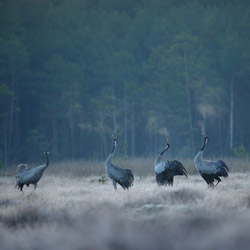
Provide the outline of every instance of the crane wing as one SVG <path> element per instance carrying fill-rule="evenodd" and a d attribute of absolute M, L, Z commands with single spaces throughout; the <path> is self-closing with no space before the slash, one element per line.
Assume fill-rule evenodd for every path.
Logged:
<path fill-rule="evenodd" d="M 116 166 L 112 164 L 111 165 L 108 169 L 108 176 L 112 179 L 116 181 L 118 183 L 125 189 L 127 189 L 133 185 L 134 177 L 132 171 L 128 169 L 123 169 Z"/>
<path fill-rule="evenodd" d="M 22 170 L 18 172 L 17 171 L 16 177 L 16 181 L 17 185 L 24 184 L 24 185 L 33 183 L 33 184 L 39 181 L 42 175 L 42 170 L 36 167 L 37 168 L 31 168 L 25 167 L 27 168 L 22 168 Z"/>
<path fill-rule="evenodd" d="M 22 182 L 22 178 L 29 169 L 30 171 L 30 168 L 28 168 L 27 164 L 19 164 L 17 167 L 16 171 L 16 175 L 15 178 L 16 176 L 16 181 L 17 183 L 21 183 Z"/>
<path fill-rule="evenodd" d="M 182 163 L 176 160 L 172 161 L 168 161 L 168 165 L 167 163 L 166 168 L 170 174 L 174 176 L 177 175 L 185 175 L 187 178 L 187 172 L 185 168 Z"/>
<path fill-rule="evenodd" d="M 183 165 L 179 161 L 175 160 L 173 161 L 169 161 L 160 163 L 155 166 L 156 178 L 158 185 L 173 185 L 173 177 L 177 175 L 183 175 L 187 176 L 187 172 Z"/>
<path fill-rule="evenodd" d="M 224 161 L 220 160 L 219 160 L 215 162 L 216 169 L 216 173 L 214 174 L 217 174 L 219 176 L 228 177 L 229 168 L 228 167 Z"/>
<path fill-rule="evenodd" d="M 27 169 L 29 169 L 27 164 L 20 164 L 17 166 L 16 173 L 17 174 Z"/>
<path fill-rule="evenodd" d="M 217 160 L 216 162 L 217 166 L 219 166 L 224 168 L 228 171 L 226 172 L 229 172 L 229 169 L 225 162 L 222 160 Z"/>
<path fill-rule="evenodd" d="M 172 161 L 162 162 L 155 166 L 155 170 L 156 174 L 159 174 L 164 172 L 168 174 L 170 176 L 180 175 L 184 175 L 187 176 L 187 172 L 185 168 L 182 163 L 176 160 Z"/>
<path fill-rule="evenodd" d="M 199 170 L 201 174 L 207 174 L 220 176 L 227 177 L 228 175 L 229 170 L 225 162 L 221 160 L 215 161 L 210 161 L 204 160 L 202 166 Z"/>
<path fill-rule="evenodd" d="M 34 169 L 27 168 L 25 169 L 24 169 L 17 174 L 16 177 L 17 184 L 29 184 L 33 182 L 34 170 Z"/>

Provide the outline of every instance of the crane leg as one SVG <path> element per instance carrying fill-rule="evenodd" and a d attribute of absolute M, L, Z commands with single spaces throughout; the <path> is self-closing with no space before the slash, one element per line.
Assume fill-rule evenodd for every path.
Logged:
<path fill-rule="evenodd" d="M 216 176 L 217 177 L 213 177 L 217 180 L 217 183 L 215 185 L 216 187 L 219 183 L 220 181 L 221 183 L 221 179 L 220 178 Z"/>
<path fill-rule="evenodd" d="M 219 183 L 221 181 L 216 181 L 218 182 L 215 184 L 215 188 Z"/>
<path fill-rule="evenodd" d="M 208 184 L 209 189 L 210 188 L 214 188 L 215 187 L 213 183 L 214 182 Z"/>
<path fill-rule="evenodd" d="M 37 183 L 32 184 L 34 185 L 34 186 L 35 191 L 37 187 Z"/>
<path fill-rule="evenodd" d="M 117 190 L 117 182 L 114 180 L 112 180 L 113 182 L 114 189 Z"/>

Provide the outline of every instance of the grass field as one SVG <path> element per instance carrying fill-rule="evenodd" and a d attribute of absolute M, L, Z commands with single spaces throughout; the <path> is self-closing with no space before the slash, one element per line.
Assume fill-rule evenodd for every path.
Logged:
<path fill-rule="evenodd" d="M 131 167 L 136 174 L 134 185 L 129 191 L 124 191 L 120 188 L 115 192 L 110 181 L 103 183 L 97 181 L 104 172 L 104 164 L 90 163 L 72 163 L 70 174 L 66 174 L 66 169 L 71 163 L 52 164 L 39 183 L 36 191 L 31 187 L 25 188 L 23 193 L 14 188 L 14 176 L 0 176 L 0 249 L 66 249 L 112 249 L 116 250 L 131 249 L 230 249 L 249 249 L 250 243 L 250 172 L 248 171 L 249 163 L 235 160 L 231 160 L 228 164 L 231 170 L 228 179 L 224 180 L 214 189 L 210 189 L 193 168 L 191 161 L 189 166 L 187 161 L 185 165 L 191 174 L 187 179 L 183 176 L 175 178 L 174 187 L 158 187 L 148 160 L 140 161 L 140 168 L 136 169 L 132 163 Z M 56 175 L 56 169 L 60 169 L 60 175 Z M 95 168 L 93 176 L 90 170 Z M 125 160 L 120 165 L 126 166 Z M 79 172 L 86 171 L 84 176 Z"/>

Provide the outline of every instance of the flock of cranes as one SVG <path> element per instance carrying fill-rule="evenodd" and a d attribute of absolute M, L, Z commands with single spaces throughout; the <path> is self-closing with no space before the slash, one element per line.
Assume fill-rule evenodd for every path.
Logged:
<path fill-rule="evenodd" d="M 229 170 L 225 162 L 221 160 L 215 161 L 209 161 L 203 159 L 203 151 L 206 146 L 208 141 L 208 137 L 204 135 L 204 141 L 202 147 L 194 159 L 194 163 L 196 168 L 202 177 L 211 188 L 216 187 L 221 180 L 220 176 L 221 177 L 227 178 Z M 187 171 L 181 162 L 176 160 L 163 162 L 161 159 L 162 155 L 170 148 L 170 144 L 167 142 L 166 146 L 163 151 L 159 154 L 155 160 L 155 167 L 156 181 L 158 185 L 168 185 L 173 186 L 174 176 L 179 175 L 183 175 L 187 177 Z M 117 139 L 113 137 L 113 144 L 111 152 L 108 157 L 105 163 L 106 171 L 107 176 L 111 179 L 113 183 L 114 189 L 117 189 L 117 183 L 124 189 L 129 189 L 133 185 L 134 179 L 134 175 L 130 169 L 124 169 L 119 167 L 112 164 L 112 158 L 116 149 L 118 143 Z M 33 168 L 28 168 L 26 164 L 18 164 L 16 172 L 16 186 L 21 192 L 24 185 L 28 186 L 33 183 L 35 190 L 38 183 L 49 164 L 49 157 L 48 159 L 49 152 L 46 150 L 44 153 L 46 161 L 43 165 Z M 214 180 L 218 181 L 214 184 Z"/>

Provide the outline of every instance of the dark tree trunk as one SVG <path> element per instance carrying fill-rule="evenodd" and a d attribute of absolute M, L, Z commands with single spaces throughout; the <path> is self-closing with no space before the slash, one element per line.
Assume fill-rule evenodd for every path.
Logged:
<path fill-rule="evenodd" d="M 186 93 L 188 109 L 189 117 L 189 129 L 191 145 L 191 148 L 193 155 L 195 151 L 194 143 L 193 126 L 193 120 L 192 103 L 191 97 L 190 80 L 188 66 L 187 52 L 188 51 L 184 50 L 184 61 L 185 77 Z"/>

